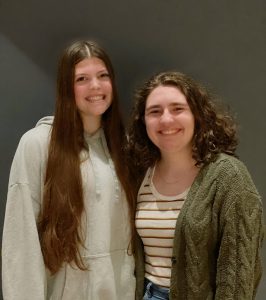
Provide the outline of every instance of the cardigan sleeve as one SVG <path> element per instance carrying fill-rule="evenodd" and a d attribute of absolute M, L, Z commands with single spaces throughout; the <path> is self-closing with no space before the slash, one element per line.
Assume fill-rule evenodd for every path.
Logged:
<path fill-rule="evenodd" d="M 232 192 L 234 199 L 226 211 L 223 219 L 221 223 L 221 237 L 217 263 L 216 286 L 216 290 L 215 299 L 238 299 L 244 300 L 255 299 L 256 292 L 262 273 L 260 252 L 262 244 L 263 234 L 263 223 L 262 204 L 258 192 L 240 186 Z M 225 197 L 230 196 L 231 185 L 227 190 Z"/>
<path fill-rule="evenodd" d="M 136 287 L 135 300 L 141 300 L 143 299 L 144 289 L 144 282 L 145 268 L 144 253 L 144 249 L 142 241 L 140 237 L 136 231 L 134 238 L 134 246 L 135 254 L 134 252 L 135 260 L 135 271 L 136 283 Z"/>
<path fill-rule="evenodd" d="M 27 133 L 21 140 L 13 160 L 10 174 L 4 226 L 3 232 L 2 255 L 3 291 L 4 299 L 11 300 L 26 300 L 31 299 L 38 300 L 42 300 L 46 299 L 46 272 L 43 260 L 37 229 L 36 220 L 40 208 L 41 188 L 41 156 L 40 145 L 31 133 Z"/>

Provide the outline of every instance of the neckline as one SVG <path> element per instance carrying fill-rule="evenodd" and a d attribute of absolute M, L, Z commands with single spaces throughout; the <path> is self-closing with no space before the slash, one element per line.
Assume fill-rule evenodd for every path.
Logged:
<path fill-rule="evenodd" d="M 98 139 L 100 139 L 103 131 L 102 127 L 99 127 L 96 132 L 95 132 L 92 134 L 90 134 L 85 131 L 84 132 L 84 137 L 87 143 L 95 141 Z"/>
<path fill-rule="evenodd" d="M 181 193 L 174 195 L 166 195 L 162 194 L 158 191 L 153 183 L 153 178 L 155 170 L 156 164 L 156 162 L 153 167 L 150 168 L 149 175 L 149 182 L 152 193 L 158 198 L 162 199 L 163 200 L 172 200 L 181 199 L 185 199 L 191 187 L 190 185 L 186 190 Z"/>

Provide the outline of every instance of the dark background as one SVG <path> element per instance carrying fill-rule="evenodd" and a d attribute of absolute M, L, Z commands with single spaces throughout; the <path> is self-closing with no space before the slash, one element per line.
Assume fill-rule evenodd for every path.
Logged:
<path fill-rule="evenodd" d="M 0 226 L 2 230 L 6 198 L 9 170 L 16 147 L 22 134 L 35 125 L 36 121 L 43 116 L 53 114 L 55 95 L 55 78 L 58 56 L 66 45 L 75 39 L 82 38 L 96 39 L 110 55 L 116 70 L 118 86 L 126 118 L 130 110 L 133 89 L 155 71 L 174 69 L 187 73 L 212 89 L 228 104 L 236 114 L 240 127 L 240 143 L 238 153 L 247 166 L 263 199 L 265 208 L 266 188 L 265 184 L 266 172 L 265 156 L 266 152 L 266 117 L 266 79 L 266 0 L 223 0 L 217 1 L 209 0 L 90 0 L 60 1 L 0 0 L 0 124 Z M 265 299 L 266 291 L 265 274 L 256 299 Z M 266 255 L 264 254 L 264 269 L 266 269 Z"/>

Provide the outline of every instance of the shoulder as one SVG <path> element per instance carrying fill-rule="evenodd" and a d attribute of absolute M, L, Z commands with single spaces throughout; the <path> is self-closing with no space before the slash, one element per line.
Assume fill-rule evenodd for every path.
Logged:
<path fill-rule="evenodd" d="M 45 123 L 40 123 L 36 127 L 31 129 L 23 134 L 18 145 L 12 164 L 10 176 L 10 183 L 19 182 L 23 178 L 24 182 L 26 178 L 31 177 L 31 174 L 39 174 L 40 170 L 45 169 L 44 164 L 45 165 L 48 154 L 48 149 L 50 137 L 51 128 L 52 128 L 51 124 Z"/>
<path fill-rule="evenodd" d="M 37 143 L 43 142 L 49 138 L 51 132 L 52 126 L 52 117 L 45 117 L 38 121 L 35 127 L 29 130 L 25 133 L 23 135 L 21 138 L 21 142 L 26 144 Z M 45 121 L 45 120 L 49 120 L 50 121 Z"/>
<path fill-rule="evenodd" d="M 140 185 L 138 191 L 138 195 L 140 195 L 142 193 L 147 192 L 148 189 L 148 192 L 150 188 L 152 173 L 152 169 L 154 168 L 150 167 L 146 170 L 146 171 L 141 182 L 140 181 Z"/>
<path fill-rule="evenodd" d="M 257 200 L 261 198 L 254 183 L 248 170 L 244 163 L 240 160 L 232 156 L 224 154 L 219 154 L 214 161 L 203 167 L 193 185 L 193 191 L 205 193 L 209 192 L 208 193 L 217 199 L 221 199 L 224 204 L 224 199 L 243 199 L 247 197 L 250 198 L 256 198 Z"/>
<path fill-rule="evenodd" d="M 247 206 L 249 205 L 261 207 L 261 197 L 257 189 L 247 168 L 243 162 L 235 157 L 224 154 L 218 155 L 216 160 L 207 167 L 206 177 L 212 178 L 216 183 L 216 190 L 219 195 L 223 195 L 223 199 L 235 199 L 231 202 L 241 203 Z"/>
<path fill-rule="evenodd" d="M 263 208 L 261 195 L 259 193 L 245 164 L 240 160 L 229 155 L 221 154 L 213 164 L 217 166 L 218 175 L 216 179 L 217 183 L 217 195 L 223 198 L 224 208 L 222 216 L 224 216 L 224 220 L 238 219 L 239 220 L 245 220 L 245 227 L 249 222 L 250 226 L 258 223 L 260 227 L 262 223 Z"/>
<path fill-rule="evenodd" d="M 215 168 L 222 169 L 220 170 L 226 169 L 234 174 L 237 173 L 238 173 L 239 169 L 241 169 L 246 168 L 243 162 L 237 158 L 233 156 L 222 153 L 221 153 L 219 154 L 218 154 L 215 160 L 208 165 L 209 168 Z"/>
<path fill-rule="evenodd" d="M 195 202 L 197 206 L 197 211 L 202 212 L 206 211 L 206 205 L 211 203 L 210 207 L 217 211 L 217 215 L 220 215 L 221 220 L 227 220 L 231 218 L 233 213 L 240 213 L 244 216 L 249 216 L 254 214 L 256 216 L 262 214 L 262 199 L 257 189 L 245 164 L 240 160 L 232 156 L 224 154 L 218 154 L 216 160 L 203 167 L 194 183 L 189 196 L 197 199 L 201 199 L 202 205 L 197 201 Z"/>
<path fill-rule="evenodd" d="M 22 135 L 22 136 L 19 143 L 18 150 L 23 151 L 23 150 L 30 154 L 33 154 L 35 150 L 47 149 L 48 145 L 51 131 L 52 127 L 52 123 L 45 122 L 41 122 L 46 118 L 42 118 L 37 124 L 36 127 L 32 128 Z"/>
<path fill-rule="evenodd" d="M 249 186 L 249 184 L 253 186 L 254 185 L 249 172 L 247 168 L 243 162 L 237 158 L 223 153 L 217 156 L 216 160 L 212 162 L 206 166 L 204 172 L 207 177 L 212 177 L 219 182 L 223 182 L 227 184 L 232 183 L 237 183 L 243 185 Z"/>
<path fill-rule="evenodd" d="M 143 175 L 144 175 L 143 178 L 141 186 L 143 186 L 149 184 L 150 184 L 151 180 L 153 176 L 153 174 L 154 166 L 150 167 L 149 167 Z"/>

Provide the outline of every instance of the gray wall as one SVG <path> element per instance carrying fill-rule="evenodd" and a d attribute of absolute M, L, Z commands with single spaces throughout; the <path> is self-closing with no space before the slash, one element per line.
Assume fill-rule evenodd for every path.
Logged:
<path fill-rule="evenodd" d="M 209 0 L 137 0 L 133 1 L 121 0 L 112 1 L 108 0 L 74 1 L 0 0 L 0 64 L 1 72 L 0 89 L 1 93 L 0 128 L 1 139 L 0 150 L 0 224 L 2 228 L 10 164 L 20 137 L 24 132 L 33 126 L 40 117 L 53 113 L 54 101 L 55 72 L 58 55 L 64 46 L 72 40 L 78 38 L 93 38 L 102 44 L 108 51 L 111 56 L 115 66 L 124 111 L 127 116 L 131 106 L 130 102 L 133 89 L 147 76 L 158 70 L 177 69 L 186 73 L 206 84 L 229 104 L 237 115 L 240 126 L 240 138 L 239 155 L 248 167 L 259 190 L 266 204 L 266 166 L 265 162 L 266 144 L 265 136 L 266 124 L 265 114 L 266 110 L 266 62 L 265 58 L 266 48 L 266 1 L 230 0 L 213 1 Z M 264 276 L 259 289 L 257 299 L 265 299 L 266 291 L 266 281 Z M 264 267 L 266 270 L 266 255 L 264 255 Z"/>

